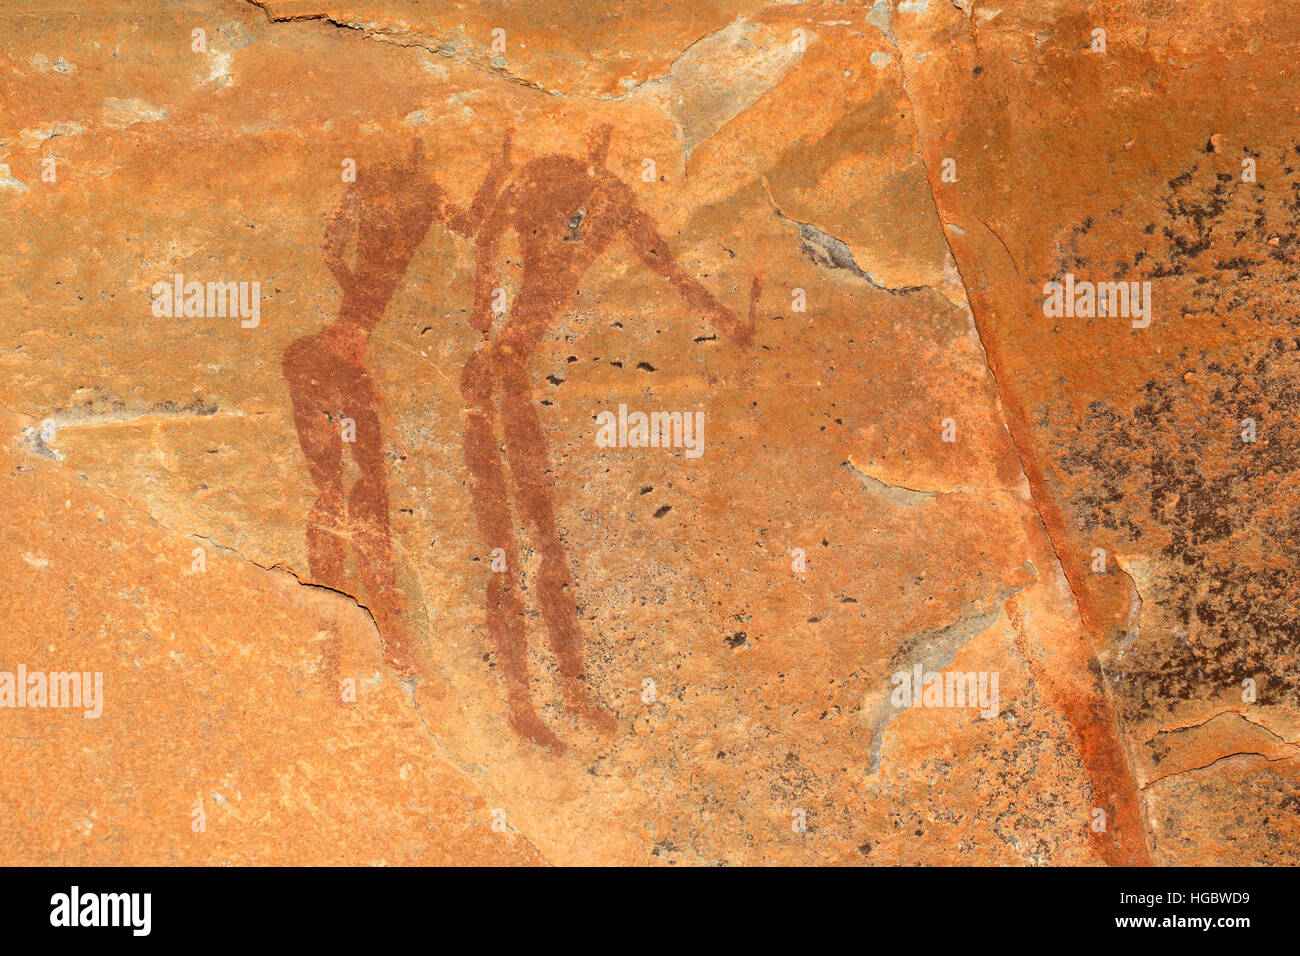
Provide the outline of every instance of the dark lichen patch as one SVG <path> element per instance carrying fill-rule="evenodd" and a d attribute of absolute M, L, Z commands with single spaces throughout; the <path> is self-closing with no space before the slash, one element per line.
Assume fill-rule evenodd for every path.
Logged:
<path fill-rule="evenodd" d="M 1144 717 L 1186 701 L 1211 699 L 1240 692 L 1243 679 L 1253 679 L 1260 703 L 1300 706 L 1300 575 L 1300 497 L 1294 490 L 1300 467 L 1300 338 L 1277 338 L 1248 347 L 1233 361 L 1184 351 L 1177 364 L 1188 371 L 1146 384 L 1131 414 L 1122 415 L 1108 402 L 1093 402 L 1083 422 L 1068 427 L 1045 416 L 1044 431 L 1055 436 L 1054 459 L 1073 522 L 1083 538 L 1122 553 L 1142 553 L 1158 558 L 1160 582 L 1154 593 L 1143 592 L 1143 617 L 1154 630 L 1118 661 L 1118 680 L 1129 713 Z M 1254 422 L 1255 441 L 1249 441 L 1247 421 Z"/>
<path fill-rule="evenodd" d="M 1158 199 L 1158 213 L 1152 221 L 1132 223 L 1133 246 L 1115 255 L 1115 232 L 1092 233 L 1095 217 L 1088 217 L 1069 231 L 1057 251 L 1054 278 L 1071 271 L 1095 280 L 1132 281 L 1167 281 L 1161 288 L 1161 302 L 1177 301 L 1176 315 L 1168 306 L 1162 309 L 1164 319 L 1206 317 L 1250 318 L 1266 322 L 1287 321 L 1292 325 L 1300 324 L 1300 183 L 1300 173 L 1285 164 L 1285 152 L 1272 163 L 1257 167 L 1255 183 L 1242 180 L 1242 159 L 1260 159 L 1260 153 L 1247 148 L 1237 155 L 1216 149 L 1167 181 Z M 1125 208 L 1115 208 L 1108 215 L 1125 217 Z M 1103 270 L 1096 268 L 1103 262 L 1112 263 Z"/>

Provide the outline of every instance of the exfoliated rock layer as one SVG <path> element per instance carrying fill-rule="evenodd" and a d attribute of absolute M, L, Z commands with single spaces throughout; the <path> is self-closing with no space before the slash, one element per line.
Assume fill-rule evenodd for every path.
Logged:
<path fill-rule="evenodd" d="M 0 470 L 8 516 L 0 560 L 9 591 L 0 693 L 4 862 L 35 864 L 893 864 L 1102 865 L 1295 863 L 1300 842 L 1300 663 L 1295 646 L 1297 322 L 1300 162 L 1295 67 L 1300 31 L 1284 4 L 1009 2 L 442 3 L 276 0 L 17 0 L 0 11 L 0 370 Z"/>

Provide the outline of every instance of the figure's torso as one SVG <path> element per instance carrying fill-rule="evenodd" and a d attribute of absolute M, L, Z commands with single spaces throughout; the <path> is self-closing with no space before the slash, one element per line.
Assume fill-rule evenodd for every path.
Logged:
<path fill-rule="evenodd" d="M 515 180 L 512 224 L 518 233 L 524 268 L 524 288 L 521 295 L 527 305 L 541 306 L 542 302 L 528 302 L 530 295 L 559 307 L 576 289 L 584 273 L 620 233 L 619 198 L 612 186 L 616 182 L 608 174 L 592 173 L 581 162 L 567 157 L 548 157 L 526 165 Z"/>

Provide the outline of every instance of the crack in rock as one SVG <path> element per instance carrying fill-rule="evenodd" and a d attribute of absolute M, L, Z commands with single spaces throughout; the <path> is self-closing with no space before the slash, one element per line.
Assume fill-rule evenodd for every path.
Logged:
<path fill-rule="evenodd" d="M 1228 716 L 1235 716 L 1251 726 L 1261 729 L 1284 745 L 1300 750 L 1300 742 L 1288 740 L 1260 721 L 1251 719 L 1239 710 L 1229 708 L 1214 714 L 1206 719 L 1194 724 L 1190 724 L 1159 730 L 1146 741 L 1149 743 L 1164 735 L 1171 735 L 1184 733 L 1202 728 L 1220 718 Z"/>
<path fill-rule="evenodd" d="M 200 534 L 174 528 L 159 519 L 146 508 L 137 503 L 121 497 L 81 475 L 91 490 L 119 503 L 130 512 L 141 515 L 151 523 L 169 533 L 199 540 L 220 551 L 232 554 L 267 572 L 286 574 L 303 587 L 327 591 L 341 596 L 363 611 L 374 627 L 376 635 L 382 637 L 373 613 L 357 596 L 325 584 L 304 580 L 288 565 L 278 562 L 269 565 L 261 563 L 236 548 L 226 545 Z M 66 466 L 61 464 L 62 456 L 45 445 L 41 434 L 39 422 L 23 427 L 18 445 L 29 452 L 55 461 L 60 471 L 67 471 Z M 172 418 L 188 417 L 181 413 Z M 6 408 L 10 414 L 21 415 Z M 217 409 L 212 405 L 213 414 Z"/>
<path fill-rule="evenodd" d="M 939 672 L 949 665 L 963 647 L 984 633 L 998 618 L 1006 601 L 1029 585 L 1025 584 L 1001 588 L 991 603 L 986 599 L 978 600 L 966 606 L 953 623 L 940 628 L 923 631 L 905 640 L 890 660 L 884 689 L 868 701 L 872 704 L 867 721 L 870 736 L 868 773 L 873 775 L 878 771 L 884 734 L 890 725 L 905 709 L 894 706 L 890 685 L 894 674 L 900 671 L 910 673 L 919 665 L 923 673 Z"/>
<path fill-rule="evenodd" d="M 568 95 L 557 90 L 548 89 L 535 82 L 529 81 L 506 70 L 503 57 L 472 53 L 458 55 L 458 47 L 453 40 L 426 36 L 414 33 L 396 33 L 373 28 L 364 22 L 352 22 L 338 19 L 326 13 L 277 14 L 272 8 L 270 0 L 245 0 L 263 11 L 269 23 L 301 22 L 318 21 L 340 29 L 359 31 L 363 38 L 392 44 L 397 46 L 418 48 L 447 58 L 466 66 L 486 72 L 528 89 L 548 95 L 562 97 Z"/>
<path fill-rule="evenodd" d="M 1286 760 L 1297 759 L 1296 755 L 1281 755 L 1274 757 L 1255 751 L 1242 751 L 1225 754 L 1215 758 L 1203 765 L 1187 768 L 1158 777 L 1142 785 L 1140 789 L 1144 791 L 1163 781 L 1187 774 L 1206 770 L 1223 761 L 1236 757 L 1258 757 L 1270 763 Z"/>
<path fill-rule="evenodd" d="M 912 489 L 901 485 L 884 482 L 861 471 L 850 461 L 844 461 L 842 466 L 859 480 L 867 490 L 877 497 L 892 504 L 908 507 L 923 504 L 941 492 Z"/>
<path fill-rule="evenodd" d="M 927 286 L 909 286 L 893 287 L 886 285 L 861 268 L 856 261 L 848 244 L 830 234 L 813 224 L 796 220 L 783 213 L 772 196 L 765 180 L 762 185 L 776 215 L 781 219 L 798 227 L 800 235 L 800 248 L 814 263 L 829 270 L 841 270 L 867 282 L 874 287 L 894 295 L 903 295 L 925 290 Z"/>

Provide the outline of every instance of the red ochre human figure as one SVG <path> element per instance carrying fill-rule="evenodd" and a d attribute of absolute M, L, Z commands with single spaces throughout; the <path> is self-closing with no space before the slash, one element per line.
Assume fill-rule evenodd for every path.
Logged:
<path fill-rule="evenodd" d="M 514 488 L 513 501 L 540 559 L 536 598 L 560 672 L 566 709 L 606 733 L 614 730 L 615 720 L 589 697 L 583 678 L 583 642 L 568 559 L 558 536 L 550 486 L 550 463 L 529 384 L 528 361 L 594 261 L 615 241 L 622 238 L 643 261 L 677 288 L 686 302 L 710 318 L 714 326 L 744 346 L 752 339 L 757 278 L 751 294 L 751 314 L 748 326 L 675 262 L 668 246 L 627 185 L 605 168 L 610 130 L 604 126 L 594 135 L 586 158 L 551 155 L 521 166 L 489 212 L 478 239 L 475 302 L 468 322 L 486 337 L 464 366 L 461 385 L 468 410 L 464 446 L 477 522 L 489 548 L 504 550 L 507 571 L 487 575 L 486 623 L 506 684 L 510 726 L 523 737 L 560 753 L 566 746 L 535 712 L 529 690 L 525 609 L 518 576 L 520 563 L 501 450 L 503 440 Z M 522 262 L 522 281 L 517 297 L 492 333 L 499 242 L 510 227 L 517 233 Z"/>
<path fill-rule="evenodd" d="M 406 604 L 396 580 L 379 414 L 382 399 L 363 361 L 369 339 L 435 217 L 461 236 L 473 236 L 508 170 L 510 139 L 507 134 L 501 155 L 493 164 L 468 211 L 452 205 L 439 185 L 426 175 L 422 145 L 417 141 L 406 161 L 360 170 L 326 229 L 322 255 L 344 293 L 336 322 L 295 341 L 285 350 L 281 364 L 291 393 L 297 435 L 319 497 L 310 511 L 306 536 L 310 574 L 318 582 L 346 592 L 349 548 L 355 553 L 357 571 L 365 587 L 366 601 L 381 634 L 387 662 L 403 680 L 417 674 Z M 343 446 L 349 445 L 359 475 L 349 491 L 345 486 Z M 344 424 L 348 418 L 355 424 L 355 441 L 344 441 Z M 351 264 L 346 255 L 354 247 Z"/>

